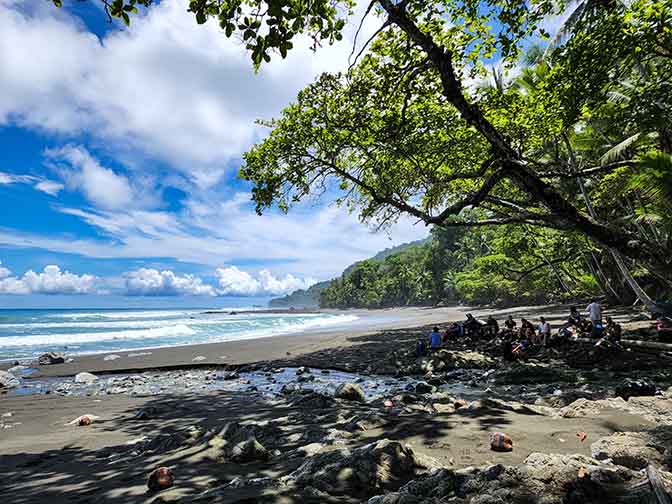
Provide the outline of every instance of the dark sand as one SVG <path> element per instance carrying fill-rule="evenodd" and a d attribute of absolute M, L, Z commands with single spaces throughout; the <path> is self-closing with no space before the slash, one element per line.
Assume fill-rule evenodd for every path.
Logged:
<path fill-rule="evenodd" d="M 238 464 L 215 462 L 205 457 L 203 446 L 179 448 L 157 456 L 113 456 L 128 449 L 128 443 L 144 435 L 171 434 L 188 427 L 219 428 L 230 420 L 255 420 L 281 419 L 289 430 L 300 434 L 324 430 L 353 414 L 373 407 L 346 402 L 321 413 L 291 405 L 283 399 L 269 399 L 252 392 L 222 392 L 172 396 L 132 397 L 128 396 L 66 397 L 43 395 L 0 397 L 0 414 L 10 413 L 11 428 L 0 430 L 0 493 L 9 504 L 72 502 L 153 502 L 157 497 L 145 494 L 147 474 L 162 464 L 174 469 L 177 479 L 175 488 L 160 494 L 167 501 L 223 484 L 237 476 L 252 477 L 285 475 L 303 461 L 280 456 L 267 463 Z M 388 426 L 355 433 L 341 446 L 358 447 L 383 437 L 404 442 L 417 452 L 431 456 L 448 468 L 495 463 L 518 464 L 531 452 L 590 454 L 590 443 L 613 432 L 646 428 L 652 424 L 638 415 L 608 410 L 595 417 L 565 418 L 518 413 L 495 407 L 484 407 L 430 415 L 422 413 L 391 417 Z M 44 376 L 70 375 L 81 371 L 104 372 L 180 366 L 249 365 L 268 361 L 274 365 L 300 365 L 360 371 L 370 362 L 397 348 L 414 344 L 417 332 L 406 338 L 403 327 L 425 326 L 464 318 L 465 308 L 412 309 L 388 311 L 389 320 L 376 327 L 367 327 L 351 331 L 330 331 L 206 345 L 151 350 L 151 355 L 128 357 L 129 352 L 116 352 L 122 358 L 106 362 L 103 355 L 77 356 L 73 363 L 40 368 Z M 516 441 L 512 453 L 497 453 L 489 450 L 489 434 L 503 429 Z M 536 321 L 540 314 L 551 315 L 551 323 L 564 319 L 566 308 L 531 308 L 511 311 Z M 85 413 L 101 417 L 90 427 L 78 427 L 67 423 Z M 159 412 L 151 421 L 133 419 L 140 407 L 157 407 Z M 588 437 L 582 443 L 576 434 L 584 430 Z M 253 492 L 247 502 L 256 502 Z M 307 443 L 296 441 L 294 448 Z M 194 361 L 200 355 L 207 359 Z M 502 319 L 506 312 L 497 312 Z M 246 496 L 239 492 L 236 499 Z"/>

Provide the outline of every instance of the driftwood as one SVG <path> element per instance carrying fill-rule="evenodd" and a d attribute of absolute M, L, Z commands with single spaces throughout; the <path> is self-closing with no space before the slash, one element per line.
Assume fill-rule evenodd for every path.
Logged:
<path fill-rule="evenodd" d="M 661 481 L 657 471 L 652 465 L 649 465 L 646 470 L 646 474 L 652 490 L 657 500 L 658 504 L 672 504 L 672 500 L 669 495 L 666 491 Z"/>
<path fill-rule="evenodd" d="M 666 343 L 649 341 L 639 340 L 621 339 L 620 343 L 622 347 L 631 348 L 641 348 L 651 350 L 657 350 L 669 352 L 672 352 L 672 343 Z M 585 343 L 596 343 L 600 339 L 582 338 L 570 338 L 570 341 Z"/>

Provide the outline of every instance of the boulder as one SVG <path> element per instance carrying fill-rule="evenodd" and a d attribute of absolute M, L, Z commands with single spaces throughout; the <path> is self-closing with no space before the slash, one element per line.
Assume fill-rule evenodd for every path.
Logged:
<path fill-rule="evenodd" d="M 91 373 L 85 372 L 79 372 L 75 377 L 75 381 L 76 383 L 87 384 L 91 384 L 98 380 L 97 376 Z"/>
<path fill-rule="evenodd" d="M 362 389 L 359 385 L 351 383 L 343 383 L 337 387 L 335 393 L 335 397 L 341 399 L 352 401 L 365 402 L 366 398 L 364 393 Z"/>
<path fill-rule="evenodd" d="M 605 460 L 610 459 L 614 464 L 621 465 L 636 470 L 642 469 L 651 464 L 660 467 L 665 466 L 672 467 L 672 428 L 668 426 L 661 426 L 656 428 L 639 432 L 618 432 L 600 439 L 591 445 L 591 455 L 598 460 Z"/>
<path fill-rule="evenodd" d="M 229 422 L 216 434 L 211 436 L 208 442 L 211 457 L 218 460 L 230 460 L 242 463 L 257 461 L 268 461 L 271 457 L 271 450 L 276 446 L 280 446 L 280 439 L 283 433 L 277 426 L 270 423 L 244 424 L 237 422 Z"/>
<path fill-rule="evenodd" d="M 21 384 L 21 380 L 12 374 L 8 372 L 4 371 L 0 371 L 0 391 L 5 391 L 17 387 Z"/>
<path fill-rule="evenodd" d="M 490 369 L 495 365 L 495 361 L 490 357 L 482 353 L 474 351 L 454 351 L 442 349 L 434 353 L 424 366 L 426 371 L 440 371 L 456 369 Z"/>
<path fill-rule="evenodd" d="M 266 461 L 270 459 L 271 455 L 263 445 L 257 441 L 255 437 L 251 437 L 236 444 L 231 451 L 230 458 L 233 462 L 245 463 L 257 461 Z"/>
<path fill-rule="evenodd" d="M 352 450 L 344 449 L 321 453 L 307 459 L 301 466 L 284 478 L 285 483 L 295 485 L 300 488 L 310 487 L 331 495 L 347 495 L 353 497 L 369 497 L 381 491 L 392 489 L 412 479 L 421 467 L 417 461 L 412 450 L 398 442 L 385 439 Z"/>
<path fill-rule="evenodd" d="M 576 374 L 566 370 L 559 369 L 548 364 L 528 362 L 516 362 L 510 366 L 496 371 L 493 375 L 497 384 L 531 384 L 542 383 L 565 382 L 574 382 L 576 379 Z"/>
<path fill-rule="evenodd" d="M 440 469 L 409 482 L 396 492 L 378 496 L 368 500 L 369 504 L 436 504 L 447 502 L 478 504 L 626 504 L 658 502 L 644 475 L 626 468 L 604 463 L 582 455 L 561 455 L 534 453 L 528 456 L 521 465 L 508 466 L 496 465 L 480 468 L 467 468 L 455 471 Z M 662 483 L 668 492 L 672 486 L 672 474 L 660 471 L 659 475 Z"/>
<path fill-rule="evenodd" d="M 620 384 L 616 387 L 615 392 L 616 396 L 621 397 L 627 401 L 630 397 L 637 396 L 652 396 L 656 394 L 657 388 L 653 383 L 645 379 L 631 379 L 627 378 Z"/>
<path fill-rule="evenodd" d="M 48 352 L 41 355 L 38 359 L 39 365 L 48 365 L 61 364 L 65 362 L 65 357 L 63 354 L 52 352 Z"/>
<path fill-rule="evenodd" d="M 415 392 L 418 394 L 429 394 L 435 391 L 436 389 L 435 387 L 425 382 L 420 382 L 415 385 Z"/>
<path fill-rule="evenodd" d="M 334 398 L 318 392 L 310 391 L 299 391 L 295 393 L 296 397 L 291 400 L 291 406 L 306 408 L 313 410 L 327 409 L 332 407 L 336 404 Z"/>

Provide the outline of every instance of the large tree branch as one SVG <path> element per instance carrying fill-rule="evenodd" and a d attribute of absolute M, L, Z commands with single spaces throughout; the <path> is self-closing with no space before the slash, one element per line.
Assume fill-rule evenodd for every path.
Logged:
<path fill-rule="evenodd" d="M 584 170 L 574 172 L 568 171 L 552 171 L 544 172 L 539 175 L 543 178 L 560 178 L 573 179 L 577 177 L 582 177 L 591 176 L 597 174 L 610 172 L 623 167 L 633 167 L 637 166 L 637 162 L 634 160 L 624 160 L 603 165 L 584 169 Z"/>

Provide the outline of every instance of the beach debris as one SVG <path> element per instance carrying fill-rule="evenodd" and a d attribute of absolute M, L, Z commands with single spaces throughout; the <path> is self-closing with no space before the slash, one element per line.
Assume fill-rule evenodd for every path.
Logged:
<path fill-rule="evenodd" d="M 109 355 L 105 356 L 103 360 L 106 361 L 113 361 L 121 358 L 121 356 L 114 354 Z"/>
<path fill-rule="evenodd" d="M 197 362 L 206 360 L 206 357 L 204 356 L 200 356 L 200 355 L 195 357 L 191 360 L 194 362 Z"/>
<path fill-rule="evenodd" d="M 175 478 L 173 472 L 167 467 L 159 467 L 150 474 L 148 478 L 147 485 L 150 491 L 156 492 L 172 487 L 174 483 Z"/>
<path fill-rule="evenodd" d="M 101 417 L 95 415 L 89 414 L 85 414 L 80 416 L 68 423 L 68 425 L 89 426 Z"/>
<path fill-rule="evenodd" d="M 39 365 L 48 365 L 61 364 L 65 362 L 65 358 L 63 354 L 52 352 L 48 352 L 41 355 L 38 359 Z"/>
<path fill-rule="evenodd" d="M 505 433 L 501 432 L 496 432 L 491 435 L 490 445 L 492 450 L 502 452 L 508 452 L 512 451 L 513 447 L 513 442 L 510 436 Z"/>
<path fill-rule="evenodd" d="M 576 433 L 576 435 L 582 443 L 583 442 L 585 441 L 587 437 L 587 433 L 583 431 L 580 431 Z"/>
<path fill-rule="evenodd" d="M 335 395 L 336 398 L 352 401 L 365 402 L 366 400 L 365 394 L 360 386 L 356 384 L 346 382 L 341 384 L 336 388 Z"/>
<path fill-rule="evenodd" d="M 87 384 L 91 384 L 99 379 L 98 378 L 97 376 L 91 373 L 87 372 L 79 372 L 75 377 L 75 382 L 78 383 Z"/>
<path fill-rule="evenodd" d="M 21 380 L 12 374 L 8 372 L 4 371 L 0 371 L 0 390 L 10 389 L 17 387 L 21 384 Z"/>

